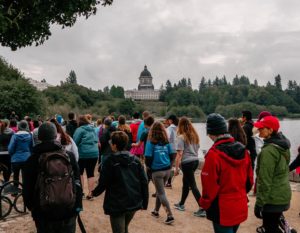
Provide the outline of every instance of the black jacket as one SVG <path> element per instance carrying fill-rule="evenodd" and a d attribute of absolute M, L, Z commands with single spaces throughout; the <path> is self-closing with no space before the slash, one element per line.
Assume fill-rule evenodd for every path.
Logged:
<path fill-rule="evenodd" d="M 10 129 L 5 129 L 3 133 L 0 133 L 0 152 L 4 152 L 4 151 L 8 153 L 8 146 L 10 142 L 10 140 L 12 136 L 15 133 Z"/>
<path fill-rule="evenodd" d="M 100 138 L 101 149 L 100 151 L 101 155 L 107 155 L 112 153 L 111 148 L 109 142 L 109 141 L 111 137 L 111 133 L 117 130 L 116 129 L 114 126 L 110 126 L 109 128 L 105 128 L 103 131 L 103 133 Z"/>
<path fill-rule="evenodd" d="M 66 126 L 66 132 L 73 138 L 74 133 L 77 128 L 78 128 L 78 124 L 76 120 L 71 120 L 71 122 L 70 120 Z"/>
<path fill-rule="evenodd" d="M 96 188 L 92 192 L 92 196 L 97 196 L 106 191 L 103 206 L 105 214 L 115 216 L 120 215 L 128 211 L 133 211 L 141 209 L 147 209 L 148 203 L 148 181 L 144 169 L 139 160 L 139 159 L 132 155 L 127 151 L 123 151 L 108 155 L 102 167 L 98 184 Z"/>
<path fill-rule="evenodd" d="M 63 218 L 57 219 L 56 216 L 50 216 L 44 213 L 40 210 L 39 203 L 39 195 L 36 191 L 35 188 L 37 180 L 39 167 L 39 158 L 42 153 L 60 150 L 63 148 L 60 143 L 56 141 L 47 141 L 36 145 L 33 149 L 33 154 L 27 159 L 23 174 L 24 178 L 23 181 L 23 194 L 24 202 L 27 208 L 31 211 L 33 219 L 59 220 L 67 219 L 76 215 L 76 208 L 82 208 L 82 191 L 80 183 L 80 175 L 79 168 L 73 153 L 67 152 L 70 158 L 71 163 L 74 175 L 74 179 L 76 186 L 76 203 L 73 212 L 66 214 Z"/>
<path fill-rule="evenodd" d="M 252 138 L 253 134 L 252 130 L 253 128 L 253 122 L 251 121 L 246 121 L 243 127 L 245 133 L 247 138 L 247 142 L 246 149 L 248 149 L 250 153 L 250 156 L 252 160 L 253 162 L 257 156 L 255 145 L 255 141 L 253 137 Z"/>

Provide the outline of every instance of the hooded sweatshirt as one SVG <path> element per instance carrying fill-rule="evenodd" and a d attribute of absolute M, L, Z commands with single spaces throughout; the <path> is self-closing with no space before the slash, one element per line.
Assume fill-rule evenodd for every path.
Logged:
<path fill-rule="evenodd" d="M 273 135 L 269 138 L 264 140 L 264 145 L 258 157 L 256 173 L 257 173 L 257 188 L 256 205 L 263 208 L 263 211 L 268 212 L 281 212 L 287 210 L 289 206 L 291 198 L 291 190 L 289 182 L 289 173 L 290 151 L 290 141 L 281 133 Z"/>
<path fill-rule="evenodd" d="M 25 131 L 18 131 L 17 133 L 13 135 L 9 144 L 8 147 L 9 154 L 11 155 L 11 162 L 14 163 L 21 162 L 25 162 L 31 154 L 32 149 L 33 145 L 33 141 L 32 136 L 29 132 Z"/>
<path fill-rule="evenodd" d="M 103 206 L 105 214 L 115 216 L 122 214 L 128 211 L 133 211 L 141 209 L 147 209 L 148 203 L 148 181 L 144 169 L 139 160 L 139 159 L 132 155 L 127 151 L 121 151 L 108 155 L 103 163 L 97 187 L 92 192 L 92 196 L 97 196 L 106 191 L 105 194 Z"/>
<path fill-rule="evenodd" d="M 238 142 L 235 142 L 234 138 L 227 136 L 217 140 L 206 154 L 204 166 L 201 173 L 202 187 L 202 196 L 200 199 L 200 206 L 206 210 L 208 219 L 223 226 L 232 226 L 237 225 L 246 220 L 248 212 L 247 199 L 247 192 L 251 189 L 253 182 L 253 173 L 251 165 L 251 160 L 248 152 L 245 148 L 245 146 Z"/>
<path fill-rule="evenodd" d="M 78 148 L 79 155 L 79 159 L 96 158 L 98 158 L 99 151 L 98 150 L 98 138 L 93 127 L 91 125 L 87 124 L 83 125 L 76 129 L 76 130 L 73 136 L 73 139 L 76 144 Z"/>

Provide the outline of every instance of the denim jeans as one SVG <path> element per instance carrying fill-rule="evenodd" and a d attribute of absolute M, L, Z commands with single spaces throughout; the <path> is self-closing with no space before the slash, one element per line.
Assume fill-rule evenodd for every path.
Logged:
<path fill-rule="evenodd" d="M 231 226 L 223 226 L 217 223 L 214 223 L 213 221 L 213 225 L 214 231 L 216 233 L 236 233 L 239 227 L 239 225 Z"/>

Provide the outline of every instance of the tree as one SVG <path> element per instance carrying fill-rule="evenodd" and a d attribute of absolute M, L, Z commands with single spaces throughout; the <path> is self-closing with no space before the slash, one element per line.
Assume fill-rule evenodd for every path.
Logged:
<path fill-rule="evenodd" d="M 254 81 L 254 86 L 257 87 L 258 87 L 258 82 L 256 78 Z"/>
<path fill-rule="evenodd" d="M 27 46 L 31 46 L 34 42 L 36 46 L 43 44 L 51 35 L 50 29 L 51 25 L 56 24 L 60 25 L 63 27 L 70 27 L 74 25 L 78 16 L 83 16 L 87 19 L 92 15 L 96 14 L 98 3 L 104 6 L 112 4 L 113 0 L 80 0 L 82 1 L 75 0 L 63 1 L 59 0 L 45 1 L 36 0 L 18 1 L 3 0 L 0 4 L 0 41 L 2 45 L 9 47 L 13 50 Z"/>
<path fill-rule="evenodd" d="M 66 83 L 73 84 L 77 84 L 77 77 L 75 71 L 71 70 L 68 77 L 66 79 Z"/>
<path fill-rule="evenodd" d="M 42 83 L 46 83 L 46 79 L 45 78 L 41 80 Z"/>
<path fill-rule="evenodd" d="M 205 77 L 202 77 L 202 78 L 199 85 L 199 92 L 205 88 L 207 87 L 207 83 Z"/>
<path fill-rule="evenodd" d="M 114 85 L 113 85 L 110 90 L 109 92 L 112 97 L 117 98 L 125 98 L 124 94 L 124 90 L 123 87 L 117 86 L 117 87 Z"/>
<path fill-rule="evenodd" d="M 279 74 L 275 77 L 275 87 L 280 90 L 282 90 L 281 77 Z"/>

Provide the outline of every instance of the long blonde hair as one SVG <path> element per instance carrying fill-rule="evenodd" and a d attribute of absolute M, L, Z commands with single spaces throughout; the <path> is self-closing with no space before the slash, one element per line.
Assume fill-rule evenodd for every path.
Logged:
<path fill-rule="evenodd" d="M 200 140 L 199 136 L 196 131 L 189 119 L 186 117 L 181 117 L 179 121 L 177 132 L 177 135 L 183 135 L 184 141 L 188 144 L 200 144 Z"/>

